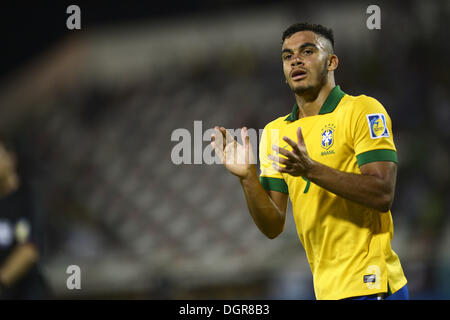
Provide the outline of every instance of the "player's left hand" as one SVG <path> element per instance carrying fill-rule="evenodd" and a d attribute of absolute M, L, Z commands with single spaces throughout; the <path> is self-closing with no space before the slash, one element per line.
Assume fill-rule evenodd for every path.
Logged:
<path fill-rule="evenodd" d="M 285 157 L 269 155 L 269 159 L 273 160 L 272 166 L 279 172 L 283 173 L 287 173 L 293 176 L 302 176 L 307 177 L 309 170 L 313 167 L 314 162 L 309 156 L 307 151 L 302 132 L 301 127 L 299 127 L 297 131 L 297 135 L 298 141 L 297 143 L 285 136 L 283 138 L 292 148 L 292 152 L 279 147 L 273 144 L 272 149 Z M 279 165 L 279 164 L 285 165 L 283 167 Z"/>

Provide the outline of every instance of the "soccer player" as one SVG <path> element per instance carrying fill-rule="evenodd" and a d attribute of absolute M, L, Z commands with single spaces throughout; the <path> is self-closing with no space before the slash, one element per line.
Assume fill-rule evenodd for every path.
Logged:
<path fill-rule="evenodd" d="M 397 168 L 397 158 L 390 118 L 383 106 L 375 99 L 365 95 L 353 96 L 347 94 L 335 83 L 334 72 L 338 67 L 339 61 L 334 51 L 334 38 L 332 30 L 320 25 L 304 23 L 297 23 L 284 30 L 281 55 L 286 82 L 294 93 L 296 102 L 291 113 L 278 118 L 266 125 L 262 134 L 259 153 L 261 173 L 258 177 L 246 126 L 241 130 L 242 144 L 234 140 L 225 128 L 216 126 L 211 143 L 227 170 L 238 177 L 244 192 L 250 214 L 258 228 L 270 239 L 277 237 L 284 229 L 288 198 L 292 200 L 293 213 L 299 238 L 305 250 L 313 276 L 316 299 L 408 299 L 407 283 L 397 254 L 392 250 L 393 222 L 390 210 L 394 197 Z"/>

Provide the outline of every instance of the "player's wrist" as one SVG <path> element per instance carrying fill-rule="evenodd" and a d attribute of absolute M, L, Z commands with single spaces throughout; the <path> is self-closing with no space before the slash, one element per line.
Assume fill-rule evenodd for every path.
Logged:
<path fill-rule="evenodd" d="M 305 171 L 305 173 L 304 177 L 311 181 L 315 179 L 317 177 L 320 170 L 320 163 L 317 162 L 311 159 L 309 164 Z"/>
<path fill-rule="evenodd" d="M 256 168 L 254 165 L 250 165 L 245 176 L 240 176 L 239 179 L 241 182 L 242 183 L 258 180 L 258 176 L 257 173 Z"/>

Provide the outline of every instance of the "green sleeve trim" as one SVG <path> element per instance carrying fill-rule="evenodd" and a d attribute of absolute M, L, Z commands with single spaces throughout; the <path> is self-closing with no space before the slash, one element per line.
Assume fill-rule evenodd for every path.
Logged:
<path fill-rule="evenodd" d="M 283 179 L 277 178 L 264 177 L 260 177 L 260 181 L 262 186 L 266 190 L 276 191 L 288 194 L 288 187 L 286 183 Z"/>
<path fill-rule="evenodd" d="M 395 150 L 380 149 L 378 150 L 373 150 L 362 153 L 356 156 L 358 165 L 358 167 L 371 162 L 382 161 L 389 161 L 393 162 L 398 163 L 397 154 Z"/>

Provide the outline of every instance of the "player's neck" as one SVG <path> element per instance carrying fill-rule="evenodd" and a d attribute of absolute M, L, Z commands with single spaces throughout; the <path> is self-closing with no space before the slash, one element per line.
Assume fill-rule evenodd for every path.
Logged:
<path fill-rule="evenodd" d="M 320 88 L 317 92 L 313 92 L 307 93 L 301 95 L 295 94 L 296 101 L 298 106 L 297 117 L 298 119 L 306 117 L 313 116 L 318 114 L 323 104 L 332 90 L 335 86 L 334 81 L 327 81 L 325 85 Z"/>

